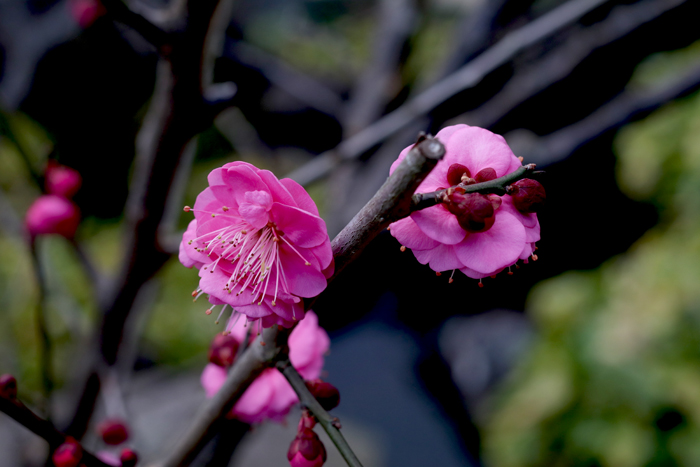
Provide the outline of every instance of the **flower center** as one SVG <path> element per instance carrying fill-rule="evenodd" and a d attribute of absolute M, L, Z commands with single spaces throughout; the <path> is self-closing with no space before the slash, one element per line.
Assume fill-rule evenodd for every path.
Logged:
<path fill-rule="evenodd" d="M 262 303 L 269 290 L 272 297 L 272 305 L 275 306 L 277 298 L 280 292 L 290 295 L 289 287 L 280 256 L 280 247 L 283 242 L 308 265 L 311 265 L 292 244 L 284 238 L 284 232 L 278 229 L 274 222 L 269 222 L 264 227 L 257 229 L 244 220 L 239 218 L 217 213 L 217 217 L 231 218 L 235 222 L 222 228 L 211 231 L 190 241 L 189 244 L 200 245 L 194 247 L 199 253 L 206 253 L 210 258 L 213 254 L 216 259 L 212 264 L 203 267 L 211 273 L 222 264 L 221 269 L 230 276 L 224 288 L 229 294 L 234 293 L 238 296 L 249 290 L 252 297 L 251 303 Z M 224 206 L 223 211 L 229 211 Z"/>

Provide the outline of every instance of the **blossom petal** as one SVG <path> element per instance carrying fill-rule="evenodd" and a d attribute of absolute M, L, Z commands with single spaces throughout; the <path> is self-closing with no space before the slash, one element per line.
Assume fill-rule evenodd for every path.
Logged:
<path fill-rule="evenodd" d="M 510 167 L 514 155 L 503 137 L 481 128 L 468 126 L 460 131 L 455 131 L 445 144 L 446 152 L 444 159 L 438 164 L 447 168 L 454 163 L 460 163 L 468 167 L 472 174 L 476 174 L 481 170 L 488 167 L 493 168 L 499 177 L 505 175 Z"/>
<path fill-rule="evenodd" d="M 244 219 L 254 227 L 259 229 L 267 225 L 269 218 L 268 212 L 272 204 L 272 197 L 269 192 L 260 190 L 249 191 L 244 194 L 244 199 L 240 201 L 238 212 Z"/>
<path fill-rule="evenodd" d="M 267 186 L 271 193 L 274 201 L 287 205 L 294 206 L 298 206 L 293 196 L 275 175 L 268 170 L 258 170 L 257 174 Z"/>
<path fill-rule="evenodd" d="M 280 179 L 280 183 L 287 189 L 294 199 L 299 208 L 312 214 L 320 217 L 318 209 L 314 201 L 304 188 L 295 181 L 288 178 Z"/>
<path fill-rule="evenodd" d="M 390 233 L 398 240 L 400 244 L 414 250 L 427 250 L 432 249 L 441 244 L 438 241 L 434 240 L 425 234 L 411 217 L 407 217 L 391 224 L 390 227 Z"/>
<path fill-rule="evenodd" d="M 289 337 L 290 359 L 294 366 L 305 379 L 314 379 L 319 377 L 323 366 L 323 356 L 328 350 L 330 346 L 330 338 L 324 329 L 318 326 L 318 317 L 313 311 L 309 311 L 306 316 L 297 326 L 292 332 Z"/>
<path fill-rule="evenodd" d="M 489 275 L 500 269 L 515 263 L 522 251 L 525 240 L 525 229 L 519 221 L 511 213 L 498 211 L 493 227 L 484 232 L 468 234 L 464 241 L 455 246 L 456 253 L 461 262 L 467 267 L 479 273 Z"/>
<path fill-rule="evenodd" d="M 205 366 L 200 379 L 202 385 L 208 398 L 213 397 L 223 385 L 226 379 L 227 373 L 226 369 L 213 363 L 210 363 Z"/>
<path fill-rule="evenodd" d="M 204 263 L 209 261 L 206 255 L 201 253 L 196 250 L 196 247 L 189 243 L 191 241 L 196 237 L 196 232 L 197 222 L 193 218 L 188 225 L 187 229 L 183 235 L 183 238 L 180 244 L 178 258 L 183 265 L 189 268 L 196 266 L 198 269 Z"/>
<path fill-rule="evenodd" d="M 432 270 L 439 272 L 463 268 L 464 266 L 457 256 L 454 245 L 445 245 L 441 244 L 434 249 L 421 251 L 419 250 L 412 250 L 417 260 L 422 264 L 428 264 Z"/>
<path fill-rule="evenodd" d="M 269 383 L 270 378 L 274 378 L 278 375 L 283 378 L 283 377 L 276 369 L 265 369 L 251 384 L 236 403 L 233 408 L 233 414 L 242 421 L 248 423 L 258 423 L 264 420 L 267 413 L 267 409 L 273 396 L 273 384 Z"/>
<path fill-rule="evenodd" d="M 305 265 L 305 261 L 285 244 L 281 246 L 279 251 L 280 259 L 283 265 L 286 279 L 291 294 L 301 297 L 314 297 L 326 288 L 327 282 L 322 272 L 309 265 Z"/>
<path fill-rule="evenodd" d="M 538 225 L 538 219 L 536 213 L 522 213 L 514 206 L 511 195 L 504 195 L 501 199 L 503 200 L 501 208 L 507 211 L 511 214 L 515 216 L 526 228 L 532 228 Z"/>
<path fill-rule="evenodd" d="M 466 237 L 466 232 L 460 226 L 456 217 L 448 211 L 442 206 L 438 205 L 414 212 L 410 216 L 415 222 L 421 231 L 431 238 L 445 244 L 456 244 L 462 241 Z"/>
<path fill-rule="evenodd" d="M 223 175 L 223 179 L 226 185 L 230 187 L 236 200 L 239 204 L 245 200 L 245 193 L 252 191 L 265 191 L 269 193 L 269 189 L 267 186 L 251 167 L 243 165 L 240 165 L 229 168 Z"/>
<path fill-rule="evenodd" d="M 288 206 L 274 202 L 270 211 L 271 220 L 277 224 L 277 228 L 285 233 L 285 239 L 296 246 L 304 248 L 311 248 L 319 245 L 328 240 L 327 228 L 325 222 L 319 217 L 313 215 L 296 207 Z"/>

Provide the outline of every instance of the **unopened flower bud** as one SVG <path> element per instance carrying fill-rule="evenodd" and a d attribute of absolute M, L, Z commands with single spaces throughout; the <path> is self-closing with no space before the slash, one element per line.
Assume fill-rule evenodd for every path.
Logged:
<path fill-rule="evenodd" d="M 122 451 L 120 457 L 121 462 L 123 467 L 134 467 L 138 460 L 138 455 L 132 450 L 127 448 Z"/>
<path fill-rule="evenodd" d="M 238 340 L 231 335 L 217 334 L 210 347 L 209 354 L 209 361 L 222 367 L 228 367 L 232 365 L 235 359 L 239 346 Z"/>
<path fill-rule="evenodd" d="M 66 166 L 61 165 L 52 160 L 49 163 L 45 173 L 45 188 L 48 193 L 68 198 L 70 198 L 77 192 L 81 185 L 82 180 L 80 174 L 75 170 Z"/>
<path fill-rule="evenodd" d="M 512 197 L 514 206 L 520 211 L 524 213 L 534 213 L 538 212 L 545 202 L 546 196 L 544 188 L 538 181 L 530 179 L 523 179 L 514 183 L 510 188 L 509 193 Z"/>
<path fill-rule="evenodd" d="M 315 432 L 307 428 L 305 428 L 298 432 L 295 438 L 292 442 L 288 451 L 287 457 L 292 467 L 320 467 L 325 463 L 327 456 L 325 448 Z"/>
<path fill-rule="evenodd" d="M 452 164 L 448 169 L 447 177 L 448 183 L 452 186 L 460 184 L 462 181 L 462 177 L 466 175 L 467 178 L 471 177 L 469 169 L 465 166 L 461 164 Z"/>
<path fill-rule="evenodd" d="M 449 212 L 455 215 L 461 227 L 468 232 L 484 232 L 491 228 L 495 220 L 495 211 L 500 207 L 501 201 L 500 197 L 496 195 L 485 195 L 478 193 L 470 193 L 464 194 L 455 192 L 449 195 L 445 205 Z"/>
<path fill-rule="evenodd" d="M 7 374 L 3 374 L 0 378 L 0 397 L 7 399 L 12 400 L 16 399 L 17 395 L 17 382 L 13 375 Z"/>
<path fill-rule="evenodd" d="M 497 175 L 496 170 L 490 167 L 488 167 L 479 171 L 474 178 L 477 183 L 480 183 L 496 179 Z"/>
<path fill-rule="evenodd" d="M 82 450 L 81 446 L 71 439 L 67 439 L 64 443 L 59 446 L 53 453 L 52 458 L 55 467 L 77 467 L 79 464 L 82 457 Z"/>
<path fill-rule="evenodd" d="M 80 219 L 80 214 L 76 205 L 67 199 L 56 195 L 44 195 L 35 200 L 27 212 L 25 220 L 26 225 L 29 232 L 32 237 L 42 234 L 58 234 L 68 238 L 72 238 L 76 232 Z"/>
<path fill-rule="evenodd" d="M 340 401 L 340 395 L 338 389 L 330 383 L 317 379 L 316 379 L 305 382 L 307 387 L 312 394 L 326 411 L 330 410 L 338 406 Z"/>
<path fill-rule="evenodd" d="M 84 29 L 91 25 L 97 18 L 105 13 L 104 7 L 99 0 L 71 0 L 69 3 L 70 12 L 76 22 Z"/>
<path fill-rule="evenodd" d="M 109 445 L 118 445 L 127 440 L 129 436 L 127 427 L 123 421 L 118 419 L 107 419 L 98 424 L 97 431 L 100 435 L 105 443 Z"/>

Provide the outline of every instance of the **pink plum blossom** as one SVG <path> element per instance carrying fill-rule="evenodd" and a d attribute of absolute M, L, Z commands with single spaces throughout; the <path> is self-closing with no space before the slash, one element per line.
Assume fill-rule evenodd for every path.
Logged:
<path fill-rule="evenodd" d="M 291 179 L 278 180 L 270 171 L 258 169 L 246 162 L 232 162 L 214 170 L 208 176 L 209 185 L 197 198 L 193 211 L 195 217 L 190 223 L 180 245 L 179 259 L 185 266 L 199 269 L 200 282 L 197 293 L 208 293 L 210 302 L 215 305 L 229 305 L 252 320 L 261 319 L 263 328 L 278 324 L 288 327 L 305 316 L 302 298 L 315 296 L 325 289 L 327 281 L 334 269 L 332 252 L 325 222 L 320 218 L 317 207 L 306 191 Z"/>
<path fill-rule="evenodd" d="M 477 279 L 493 275 L 514 264 L 520 259 L 526 261 L 534 253 L 535 243 L 540 240 L 540 228 L 536 213 L 522 212 L 516 209 L 510 196 L 454 193 L 449 203 L 444 203 L 414 212 L 408 217 L 391 224 L 390 232 L 402 245 L 411 249 L 420 263 L 427 264 L 436 272 L 460 270 L 469 277 Z M 503 137 L 481 128 L 464 125 L 457 125 L 443 128 L 436 136 L 446 147 L 446 155 L 419 186 L 416 191 L 422 193 L 437 191 L 461 183 L 477 183 L 501 177 L 518 169 L 522 164 L 509 148 Z M 411 147 L 406 147 L 391 167 L 392 173 L 407 154 Z"/>
<path fill-rule="evenodd" d="M 327 454 L 324 446 L 315 432 L 308 428 L 301 428 L 292 442 L 288 451 L 287 457 L 291 467 L 321 467 L 325 462 L 327 458 Z"/>
<path fill-rule="evenodd" d="M 278 370 L 271 368 L 263 371 L 238 400 L 231 411 L 233 416 L 247 423 L 259 423 L 266 419 L 282 421 L 294 404 L 298 402 L 298 397 L 283 375 Z M 324 356 L 330 345 L 330 340 L 325 330 L 318 325 L 318 317 L 310 310 L 304 319 L 292 331 L 288 340 L 290 361 L 304 379 L 314 379 L 319 377 L 323 366 Z M 226 379 L 227 369 L 210 362 L 205 367 L 201 377 L 201 382 L 208 397 L 212 397 L 221 387 Z M 231 335 L 241 342 L 246 338 L 248 324 L 243 320 L 238 320 L 231 329 Z"/>
<path fill-rule="evenodd" d="M 42 234 L 58 234 L 68 238 L 72 238 L 76 232 L 80 219 L 80 213 L 76 205 L 69 200 L 63 197 L 55 195 L 42 195 L 31 205 L 26 214 L 25 220 L 25 224 L 32 238 Z"/>
<path fill-rule="evenodd" d="M 82 181 L 79 172 L 69 167 L 61 165 L 52 160 L 49 163 L 45 173 L 45 188 L 48 193 L 68 198 L 71 198 L 77 192 L 81 185 Z"/>

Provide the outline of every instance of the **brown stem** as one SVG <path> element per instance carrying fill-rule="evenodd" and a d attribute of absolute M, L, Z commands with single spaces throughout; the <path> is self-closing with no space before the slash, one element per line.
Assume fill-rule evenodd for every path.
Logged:
<path fill-rule="evenodd" d="M 217 423 L 224 415 L 230 411 L 235 403 L 260 373 L 274 364 L 282 349 L 286 348 L 289 331 L 274 326 L 263 330 L 262 335 L 244 351 L 230 370 L 223 385 L 215 395 L 208 400 L 190 424 L 185 434 L 174 447 L 167 452 L 162 461 L 158 461 L 155 465 L 159 467 L 177 467 L 189 465 L 216 432 Z"/>
<path fill-rule="evenodd" d="M 354 260 L 373 238 L 391 223 L 410 214 L 412 202 L 411 195 L 444 155 L 445 149 L 442 143 L 431 136 L 422 134 L 416 143 L 396 169 L 374 196 L 336 237 L 332 243 L 332 247 L 335 260 L 335 271 L 329 282 L 335 278 L 350 262 Z M 306 302 L 307 310 L 312 305 L 313 299 Z"/>
<path fill-rule="evenodd" d="M 349 467 L 362 467 L 362 465 L 338 428 L 339 424 L 337 418 L 332 417 L 321 405 L 311 393 L 307 387 L 303 379 L 291 363 L 288 357 L 277 362 L 277 367 L 288 381 L 298 396 L 301 404 L 310 410 L 317 419 L 347 463 Z"/>

